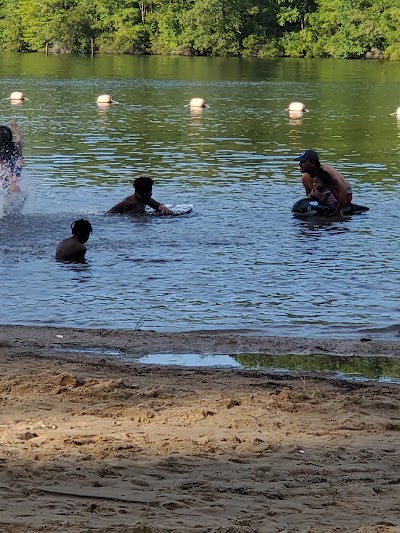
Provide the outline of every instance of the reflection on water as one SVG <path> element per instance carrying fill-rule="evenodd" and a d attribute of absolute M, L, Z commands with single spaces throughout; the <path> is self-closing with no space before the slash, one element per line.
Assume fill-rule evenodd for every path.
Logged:
<path fill-rule="evenodd" d="M 264 369 L 270 371 L 284 372 L 321 373 L 328 374 L 337 379 L 372 380 L 384 382 L 400 382 L 400 359 L 396 358 L 380 357 L 340 357 L 329 355 L 297 355 L 275 356 L 260 354 L 241 354 L 235 355 L 213 354 L 201 354 L 183 353 L 179 354 L 163 353 L 156 353 L 143 356 L 131 355 L 125 352 L 123 358 L 127 361 L 134 360 L 143 364 L 158 365 L 173 365 L 189 367 L 235 368 Z"/>
<path fill-rule="evenodd" d="M 398 198 L 400 191 L 397 122 L 388 113 L 395 105 L 400 74 L 395 65 L 362 62 L 276 61 L 194 58 L 163 58 L 107 57 L 94 59 L 1 54 L 0 89 L 7 96 L 11 86 L 22 86 L 29 99 L 21 106 L 3 105 L 3 121 L 17 120 L 25 136 L 25 172 L 32 185 L 21 216 L 0 219 L 0 268 L 2 301 L 0 323 L 29 324 L 134 329 L 139 322 L 145 329 L 170 330 L 217 329 L 250 329 L 273 335 L 360 337 L 365 330 L 372 336 L 398 337 L 400 323 Z M 303 195 L 298 166 L 293 157 L 306 147 L 318 150 L 323 160 L 337 165 L 352 181 L 355 201 L 371 208 L 370 212 L 341 221 L 303 221 L 292 218 L 291 207 Z M 141 220 L 124 217 L 103 217 L 105 211 L 132 192 L 132 179 L 142 172 L 155 177 L 154 197 L 163 203 L 194 204 L 193 213 L 177 218 L 150 217 Z M 79 218 L 89 219 L 93 228 L 83 269 L 56 264 L 53 256 L 58 243 L 70 234 L 70 223 Z M 310 112 L 294 124 L 285 109 L 293 99 L 304 101 Z M 211 106 L 198 114 L 184 106 L 195 94 L 205 98 Z M 104 109 L 95 105 L 98 94 L 111 93 L 119 103 Z"/>
<path fill-rule="evenodd" d="M 239 368 L 242 366 L 240 362 L 235 362 L 234 358 L 228 355 L 216 354 L 170 354 L 166 353 L 158 354 L 152 354 L 140 357 L 134 356 L 130 356 L 129 353 L 124 356 L 126 362 L 133 359 L 140 363 L 154 365 L 174 365 L 188 367 L 201 367 L 224 368 L 230 368 L 235 367 Z"/>
<path fill-rule="evenodd" d="M 53 346 L 52 351 L 76 353 L 89 355 L 117 357 L 126 362 L 136 362 L 149 365 L 218 368 L 234 368 L 263 369 L 280 373 L 289 372 L 327 374 L 335 379 L 370 380 L 385 382 L 400 383 L 400 358 L 381 357 L 339 356 L 314 354 L 308 355 L 284 355 L 274 356 L 263 354 L 244 353 L 233 355 L 224 354 L 172 353 L 154 353 L 143 356 L 131 353 L 127 349 L 122 350 L 107 348 L 89 347 Z"/>
<path fill-rule="evenodd" d="M 348 357 L 340 357 L 329 355 L 321 355 L 317 354 L 307 355 L 296 355 L 274 356 L 259 354 L 241 354 L 232 356 L 236 362 L 247 368 L 261 368 L 300 372 L 312 372 L 316 373 L 327 372 L 335 375 L 359 380 L 366 379 L 382 381 L 400 382 L 400 358 L 378 357 L 360 357 L 356 356 Z"/>

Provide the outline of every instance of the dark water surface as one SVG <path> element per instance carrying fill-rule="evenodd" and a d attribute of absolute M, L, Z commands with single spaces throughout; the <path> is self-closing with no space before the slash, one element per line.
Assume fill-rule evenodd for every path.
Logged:
<path fill-rule="evenodd" d="M 400 121 L 390 114 L 400 106 L 400 63 L 355 61 L 257 60 L 169 57 L 104 57 L 92 59 L 55 56 L 1 54 L 0 59 L 0 98 L 3 124 L 15 118 L 25 135 L 25 173 L 32 189 L 21 216 L 0 219 L 0 264 L 1 292 L 0 323 L 161 330 L 236 329 L 257 331 L 272 335 L 346 337 L 370 336 L 396 338 L 400 329 L 399 266 Z M 293 219 L 290 206 L 303 195 L 298 167 L 292 158 L 305 147 L 320 151 L 321 159 L 338 167 L 352 182 L 355 202 L 371 207 L 369 212 L 344 221 L 306 222 Z M 185 217 L 133 219 L 103 216 L 104 211 L 131 192 L 133 176 L 145 172 L 155 178 L 154 197 L 164 203 L 193 203 L 194 211 Z M 52 259 L 58 242 L 69 235 L 72 220 L 87 217 L 94 227 L 85 265 L 62 265 Z M 290 119 L 285 109 L 293 100 L 303 101 L 310 110 L 302 119 Z M 211 107 L 196 113 L 184 106 L 195 96 L 204 97 Z M 118 103 L 106 109 L 97 109 L 96 96 L 109 92 Z M 7 98 L 13 90 L 22 90 L 29 100 L 13 106 Z"/>

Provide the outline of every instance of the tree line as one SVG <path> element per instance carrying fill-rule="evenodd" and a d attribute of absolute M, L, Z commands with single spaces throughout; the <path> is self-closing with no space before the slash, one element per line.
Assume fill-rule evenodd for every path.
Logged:
<path fill-rule="evenodd" d="M 400 1 L 393 0 L 138 0 L 0 0 L 0 50 L 5 51 L 39 51 L 90 54 L 166 54 L 212 56 L 260 57 L 350 58 L 400 59 Z"/>

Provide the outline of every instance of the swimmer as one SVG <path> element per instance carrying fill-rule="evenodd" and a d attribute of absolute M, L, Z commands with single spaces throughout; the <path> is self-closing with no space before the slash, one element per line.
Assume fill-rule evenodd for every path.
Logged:
<path fill-rule="evenodd" d="M 308 197 L 313 188 L 313 177 L 317 175 L 320 168 L 326 173 L 324 185 L 330 190 L 336 201 L 336 206 L 332 215 L 340 215 L 342 208 L 352 204 L 352 189 L 350 184 L 341 173 L 328 164 L 321 164 L 317 153 L 312 150 L 306 150 L 295 159 L 299 164 L 300 170 L 302 174 L 302 182 Z"/>
<path fill-rule="evenodd" d="M 87 248 L 83 245 L 88 240 L 90 235 L 92 232 L 92 227 L 89 221 L 81 219 L 71 223 L 72 237 L 67 238 L 62 241 L 57 248 L 55 258 L 57 261 L 72 262 L 82 262 L 84 261 Z"/>
<path fill-rule="evenodd" d="M 157 211 L 158 211 L 166 215 L 173 215 L 174 213 L 164 205 L 152 198 L 152 193 L 153 181 L 150 177 L 140 176 L 134 181 L 133 185 L 135 190 L 134 194 L 129 196 L 106 212 L 106 215 L 115 214 L 144 215 L 146 205 Z"/>
<path fill-rule="evenodd" d="M 22 151 L 23 145 L 23 140 L 22 135 L 16 123 L 11 121 L 10 126 L 0 126 L 0 179 L 1 187 L 5 194 L 12 192 L 20 192 L 21 190 L 19 185 L 21 177 L 23 161 Z M 13 133 L 15 137 L 15 143 L 13 140 Z"/>

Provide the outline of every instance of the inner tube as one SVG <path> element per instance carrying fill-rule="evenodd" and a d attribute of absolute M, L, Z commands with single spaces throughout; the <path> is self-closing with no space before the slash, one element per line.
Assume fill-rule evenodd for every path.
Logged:
<path fill-rule="evenodd" d="M 292 208 L 292 213 L 297 217 L 312 217 L 316 216 L 321 217 L 327 217 L 332 214 L 333 210 L 326 206 L 321 204 L 315 200 L 311 200 L 307 198 L 303 198 L 296 202 Z M 354 204 L 351 204 L 342 208 L 342 212 L 343 216 L 350 216 L 354 214 L 359 214 L 367 211 L 370 209 L 367 207 Z"/>

